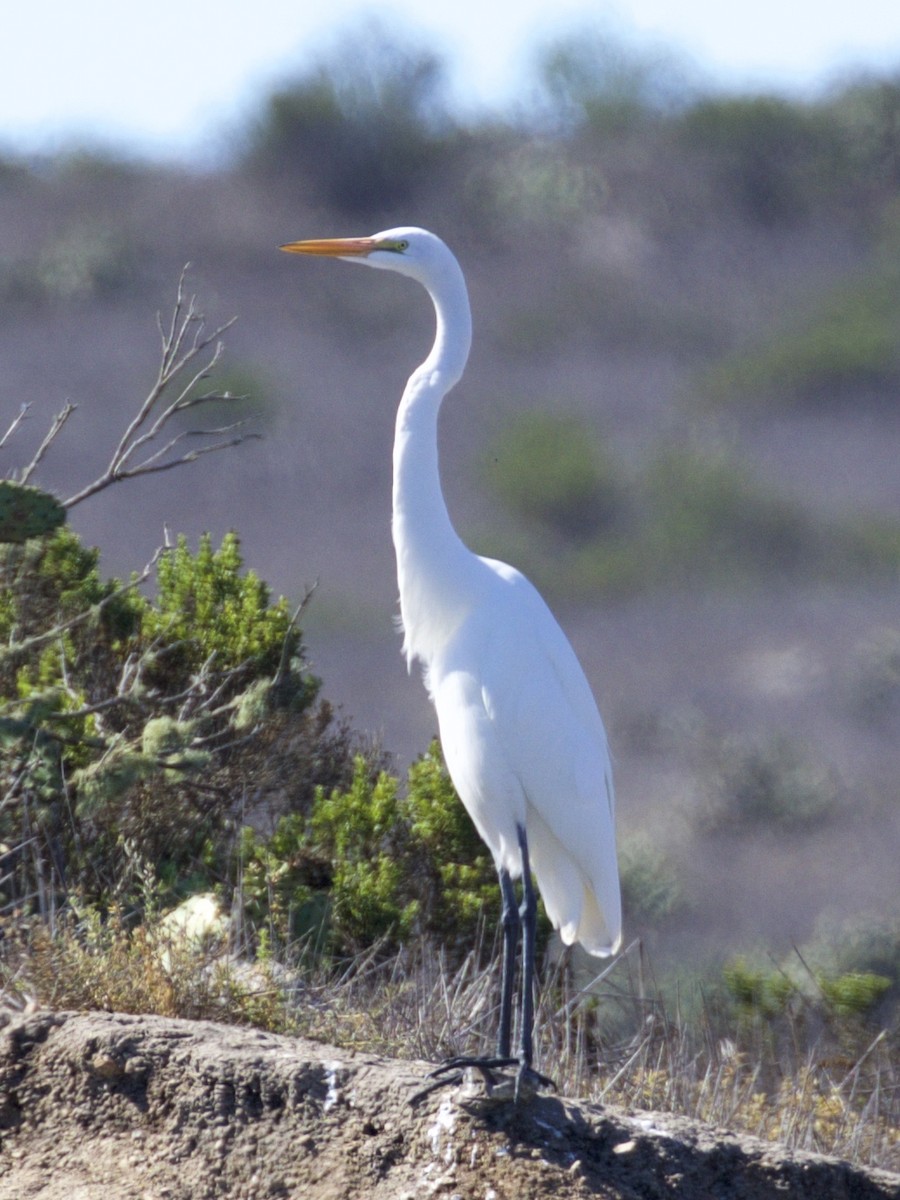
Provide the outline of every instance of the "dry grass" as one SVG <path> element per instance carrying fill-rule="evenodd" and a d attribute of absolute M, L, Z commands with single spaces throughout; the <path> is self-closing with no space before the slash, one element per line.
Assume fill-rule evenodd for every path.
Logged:
<path fill-rule="evenodd" d="M 496 969 L 482 941 L 455 967 L 437 950 L 422 947 L 385 958 L 379 947 L 341 964 L 303 966 L 306 948 L 297 947 L 293 966 L 242 959 L 224 937 L 194 944 L 175 937 L 159 918 L 131 929 L 118 912 L 102 922 L 94 916 L 55 924 L 22 925 L 5 943 L 2 994 L 9 1005 L 29 999 L 58 1008 L 97 1008 L 247 1024 L 392 1056 L 436 1061 L 456 1053 L 493 1049 L 497 992 Z M 785 1027 L 774 1040 L 770 1029 L 729 1029 L 711 1004 L 689 1020 L 676 1001 L 674 1013 L 630 964 L 640 954 L 633 949 L 584 988 L 576 988 L 564 957 L 544 980 L 539 997 L 536 1066 L 554 1076 L 561 1092 L 630 1108 L 672 1112 L 732 1130 L 890 1170 L 900 1170 L 900 1071 L 891 1037 L 883 1030 L 838 1051 L 825 1035 L 813 1045 L 800 1027 Z"/>
<path fill-rule="evenodd" d="M 553 1012 L 543 1000 L 542 1046 L 545 1068 L 559 1064 L 557 1075 L 565 1090 L 628 1108 L 669 1112 L 790 1146 L 894 1170 L 900 1169 L 900 1065 L 890 1033 L 843 1025 L 839 1030 L 823 1027 L 812 1034 L 800 1009 L 778 1020 L 736 1021 L 702 996 L 689 1015 L 642 980 L 648 971 L 630 971 L 627 953 L 586 992 L 577 992 Z M 611 1006 L 623 1016 L 614 1026 L 623 1033 L 609 1040 L 598 1034 L 604 1011 Z M 545 996 L 565 995 L 567 981 L 562 975 Z"/>

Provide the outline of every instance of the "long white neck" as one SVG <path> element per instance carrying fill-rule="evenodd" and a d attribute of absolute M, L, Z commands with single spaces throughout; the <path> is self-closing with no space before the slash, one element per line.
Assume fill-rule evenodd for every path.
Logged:
<path fill-rule="evenodd" d="M 404 651 L 410 663 L 416 656 L 428 666 L 435 652 L 463 616 L 461 582 L 471 571 L 475 558 L 461 541 L 450 521 L 440 483 L 437 432 L 438 415 L 442 400 L 463 374 L 471 341 L 471 318 L 464 277 L 452 257 L 437 286 L 427 288 L 436 311 L 437 329 L 434 345 L 425 362 L 410 376 L 397 413 L 393 457 L 393 505 L 392 530 L 397 562 L 401 617 L 405 633 Z"/>

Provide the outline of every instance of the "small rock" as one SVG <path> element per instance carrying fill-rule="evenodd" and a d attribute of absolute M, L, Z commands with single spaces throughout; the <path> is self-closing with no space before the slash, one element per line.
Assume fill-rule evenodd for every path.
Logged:
<path fill-rule="evenodd" d="M 90 1058 L 88 1065 L 92 1073 L 106 1079 L 115 1078 L 122 1074 L 122 1066 L 112 1055 L 104 1051 L 99 1051 Z"/>

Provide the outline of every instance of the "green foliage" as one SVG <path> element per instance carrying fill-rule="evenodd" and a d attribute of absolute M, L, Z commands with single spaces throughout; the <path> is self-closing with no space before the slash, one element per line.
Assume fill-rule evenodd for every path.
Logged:
<path fill-rule="evenodd" d="M 873 972 L 851 971 L 840 973 L 811 972 L 802 959 L 790 959 L 783 964 L 762 966 L 738 956 L 725 965 L 722 973 L 724 984 L 740 1018 L 756 1021 L 769 1021 L 790 1016 L 791 1007 L 798 1011 L 802 1008 L 830 1019 L 865 1018 L 871 1015 L 892 985 L 891 979 Z"/>
<path fill-rule="evenodd" d="M 760 344 L 733 354 L 712 368 L 700 383 L 706 396 L 718 402 L 746 398 L 778 406 L 798 402 L 821 405 L 856 396 L 861 389 L 895 389 L 900 373 L 900 351 L 896 334 L 900 317 L 900 271 L 894 261 L 880 264 L 864 276 L 838 285 L 822 299 L 817 298 L 799 320 L 793 318 Z"/>
<path fill-rule="evenodd" d="M 395 944 L 408 936 L 418 905 L 409 898 L 401 846 L 405 835 L 397 794 L 397 779 L 386 772 L 374 773 L 370 761 L 358 754 L 351 782 L 347 788 L 319 789 L 308 814 L 290 813 L 281 817 L 269 837 L 245 827 L 241 833 L 241 892 L 244 905 L 257 929 L 268 931 L 269 944 L 287 945 L 298 939 L 318 954 L 325 952 L 351 953 L 380 942 Z"/>
<path fill-rule="evenodd" d="M 237 714 L 247 715 L 246 693 L 264 691 L 262 706 L 274 726 L 293 720 L 295 745 L 318 736 L 323 763 L 330 761 L 329 719 L 318 726 L 305 715 L 315 699 L 318 683 L 303 671 L 301 640 L 283 600 L 272 604 L 267 587 L 243 566 L 237 537 L 228 534 L 216 551 L 207 536 L 193 555 L 183 539 L 159 560 L 157 596 L 148 599 L 136 586 L 101 579 L 97 551 L 84 547 L 74 533 L 62 528 L 49 537 L 0 551 L 0 625 L 5 647 L 0 654 L 0 787 L 7 801 L 0 812 L 0 843 L 31 846 L 27 855 L 13 851 L 5 874 L 4 897 L 8 903 L 57 889 L 60 899 L 74 889 L 98 901 L 116 891 L 122 843 L 128 841 L 174 885 L 194 872 L 201 857 L 212 865 L 223 858 L 233 804 L 227 789 L 234 754 L 251 755 L 254 726 L 235 727 Z M 318 778 L 343 778 L 338 762 L 330 773 L 327 764 Z M 228 749 L 236 733 L 241 733 L 241 751 Z"/>
<path fill-rule="evenodd" d="M 160 715 L 147 721 L 141 733 L 140 753 L 143 757 L 157 763 L 165 768 L 170 778 L 181 778 L 192 772 L 199 771 L 208 767 L 211 761 L 211 751 L 196 747 L 195 741 L 202 723 L 199 719 L 187 721 L 179 720 L 170 715 Z"/>
<path fill-rule="evenodd" d="M 771 967 L 760 967 L 739 956 L 724 966 L 722 974 L 727 991 L 742 1014 L 753 1018 L 766 1020 L 783 1014 L 786 1004 L 796 989 L 791 979 L 784 973 Z"/>
<path fill-rule="evenodd" d="M 449 940 L 462 947 L 472 945 L 480 922 L 499 912 L 496 870 L 491 857 L 457 795 L 444 763 L 439 743 L 435 740 L 425 754 L 410 766 L 404 810 L 410 833 L 410 869 L 425 897 L 423 918 L 428 930 L 439 936 L 444 944 Z"/>
<path fill-rule="evenodd" d="M 890 980 L 895 1000 L 900 994 L 900 914 L 895 896 L 891 896 L 879 911 L 862 913 L 852 918 L 840 919 L 827 912 L 818 921 L 812 939 L 802 947 L 804 961 L 808 962 L 816 975 L 832 979 L 845 975 L 875 975 Z"/>
<path fill-rule="evenodd" d="M 766 490 L 729 457 L 675 449 L 666 450 L 650 461 L 642 475 L 628 483 L 610 459 L 602 459 L 586 431 L 575 421 L 536 415 L 512 427 L 493 456 L 489 480 L 510 508 L 523 518 L 579 543 L 577 552 L 553 567 L 557 587 L 563 579 L 585 592 L 631 590 L 667 580 L 687 584 L 700 576 L 733 583 L 743 576 L 801 568 L 816 561 L 819 531 L 798 505 Z"/>
<path fill-rule="evenodd" d="M 639 127 L 649 120 L 677 110 L 687 102 L 693 89 L 686 64 L 672 52 L 658 47 L 638 47 L 618 38 L 586 29 L 558 41 L 543 51 L 539 65 L 540 78 L 546 98 L 545 103 L 556 124 L 562 128 L 585 127 L 593 132 L 607 134 Z"/>
<path fill-rule="evenodd" d="M 258 945 L 268 953 L 286 947 L 298 939 L 306 939 L 312 934 L 317 945 L 327 922 L 327 895 L 331 880 L 329 866 L 311 857 L 308 847 L 308 817 L 304 814 L 295 812 L 282 815 L 268 837 L 248 826 L 241 828 L 238 842 L 236 875 L 239 881 L 241 906 L 256 932 Z"/>
<path fill-rule="evenodd" d="M 450 147 L 450 140 L 440 131 L 449 125 L 441 97 L 443 65 L 434 53 L 398 36 L 395 22 L 388 27 L 371 21 L 368 28 L 354 31 L 352 56 L 341 47 L 327 56 L 296 83 L 271 95 L 257 124 L 247 156 L 251 168 L 273 177 L 313 187 L 318 199 L 339 211 L 358 216 L 389 210 L 408 201 L 431 168 Z"/>
<path fill-rule="evenodd" d="M 713 96 L 700 99 L 682 117 L 679 132 L 683 144 L 696 154 L 706 155 L 727 194 L 745 215 L 765 226 L 795 221 L 833 188 L 835 176 L 845 175 L 846 148 L 837 125 L 826 110 L 772 95 Z"/>
<path fill-rule="evenodd" d="M 21 543 L 29 538 L 49 533 L 65 522 L 66 512 L 58 500 L 47 492 L 8 480 L 0 480 L 0 543 Z"/>
<path fill-rule="evenodd" d="M 0 687 L 4 695 L 11 694 L 13 687 L 7 674 L 34 645 L 33 640 L 62 622 L 85 616 L 89 617 L 91 639 L 114 639 L 134 633 L 142 605 L 140 598 L 129 594 L 117 595 L 116 581 L 102 581 L 98 568 L 99 552 L 83 545 L 77 535 L 66 529 L 60 529 L 49 538 L 30 541 L 21 547 L 0 548 L 0 635 L 7 648 L 0 657 Z M 68 630 L 68 634 L 80 647 L 81 631 Z"/>
<path fill-rule="evenodd" d="M 656 929 L 683 914 L 685 906 L 684 890 L 677 866 L 666 852 L 642 835 L 634 835 L 621 841 L 619 848 L 619 865 L 623 905 L 626 926 L 630 929 Z"/>
<path fill-rule="evenodd" d="M 104 743 L 98 740 L 93 704 L 117 689 L 125 645 L 138 635 L 143 598 L 100 578 L 97 552 L 82 545 L 76 534 L 63 527 L 47 538 L 30 540 L 23 545 L 0 548 L 0 637 L 5 645 L 0 652 L 0 714 L 19 731 L 6 761 L 11 778 L 21 778 L 23 786 L 41 777 L 40 793 L 44 801 L 61 801 L 65 793 L 64 773 L 84 766 Z M 0 781 L 8 777 L 0 761 Z"/>
<path fill-rule="evenodd" d="M 498 438 L 485 466 L 489 483 L 511 511 L 530 527 L 510 555 L 546 588 L 590 595 L 633 591 L 665 583 L 693 586 L 699 578 L 733 587 L 768 575 L 802 574 L 822 578 L 843 578 L 849 570 L 870 577 L 900 570 L 900 522 L 886 516 L 827 522 L 808 514 L 801 504 L 755 479 L 745 466 L 722 452 L 670 446 L 649 460 L 641 473 L 628 479 L 611 457 L 603 457 L 585 429 L 574 419 L 534 413 L 516 422 Z M 533 561 L 536 530 L 548 537 L 538 543 L 540 559 Z"/>
<path fill-rule="evenodd" d="M 815 528 L 797 504 L 778 496 L 751 478 L 748 472 L 728 456 L 673 449 L 660 454 L 650 465 L 642 483 L 650 518 L 646 531 L 646 556 L 671 575 L 694 578 L 698 570 L 705 575 L 733 578 L 736 572 L 783 571 L 798 567 L 813 556 Z"/>
<path fill-rule="evenodd" d="M 620 485 L 612 463 L 602 455 L 589 432 L 576 417 L 533 411 L 522 416 L 506 427 L 484 459 L 491 486 L 512 510 L 527 520 L 540 522 L 548 529 L 568 538 L 583 539 L 614 523 L 621 500 Z"/>
<path fill-rule="evenodd" d="M 349 787 L 318 790 L 307 816 L 285 814 L 268 838 L 246 828 L 241 835 L 242 893 L 258 928 L 270 928 L 277 940 L 308 939 L 317 951 L 352 954 L 379 944 L 384 952 L 415 937 L 436 937 L 462 954 L 468 951 L 486 914 L 498 915 L 498 891 L 493 863 L 458 798 L 443 763 L 437 742 L 410 768 L 404 797 L 397 777 L 386 771 L 373 771 L 371 760 L 358 754 Z"/>
<path fill-rule="evenodd" d="M 834 812 L 840 792 L 834 773 L 825 765 L 808 757 L 794 741 L 780 734 L 767 742 L 757 743 L 726 741 L 719 752 L 714 792 L 706 819 L 707 829 L 740 832 L 751 826 L 778 833 L 803 830 L 821 822 Z"/>
<path fill-rule="evenodd" d="M 283 598 L 272 605 L 268 586 L 252 571 L 244 572 L 239 540 L 234 532 L 226 534 L 219 549 L 213 550 L 210 535 L 202 535 L 196 554 L 192 554 L 183 535 L 175 547 L 160 558 L 157 571 L 158 595 L 155 603 L 144 612 L 143 632 L 148 639 L 160 637 L 179 646 L 180 669 L 192 672 L 213 656 L 219 668 L 231 669 L 250 663 L 255 673 L 274 673 L 282 657 L 286 640 L 298 640 L 291 630 L 289 610 Z"/>
<path fill-rule="evenodd" d="M 343 943 L 359 949 L 388 936 L 401 941 L 409 934 L 417 909 L 416 901 L 404 899 L 404 864 L 400 859 L 403 829 L 397 795 L 397 779 L 382 771 L 373 782 L 368 764 L 360 757 L 350 789 L 319 795 L 311 816 L 311 834 L 314 847 L 330 859 L 333 871 L 330 893 L 334 928 Z"/>
<path fill-rule="evenodd" d="M 103 816 L 114 806 L 118 805 L 138 784 L 152 778 L 158 774 L 156 763 L 146 755 L 125 745 L 118 745 L 112 747 L 102 758 L 92 761 L 88 765 L 73 772 L 71 778 L 77 791 L 79 816 L 86 817 Z"/>
<path fill-rule="evenodd" d="M 873 1010 L 893 984 L 889 978 L 869 972 L 850 972 L 831 979 L 819 979 L 823 996 L 830 1009 L 840 1016 L 862 1016 Z"/>

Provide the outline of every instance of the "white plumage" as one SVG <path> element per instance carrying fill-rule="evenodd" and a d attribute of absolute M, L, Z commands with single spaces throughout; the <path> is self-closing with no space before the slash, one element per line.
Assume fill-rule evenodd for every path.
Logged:
<path fill-rule="evenodd" d="M 521 877 L 526 852 L 552 922 L 566 944 L 580 942 L 591 955 L 612 955 L 621 943 L 621 915 L 615 844 L 614 790 L 605 732 L 593 695 L 571 646 L 536 589 L 514 567 L 472 554 L 459 539 L 448 517 L 440 485 L 436 424 L 442 399 L 463 374 L 471 339 L 471 318 L 465 282 L 455 257 L 438 237 L 418 228 L 397 228 L 366 238 L 290 243 L 284 250 L 332 256 L 406 274 L 426 287 L 438 319 L 435 342 L 425 362 L 410 376 L 397 413 L 394 449 L 393 521 L 405 655 L 423 664 L 426 685 L 437 712 L 444 756 L 456 789 L 496 862 L 506 903 L 510 880 Z M 522 1067 L 530 1068 L 530 1028 L 523 1035 Z M 510 1054 L 501 1034 L 500 1055 Z"/>
<path fill-rule="evenodd" d="M 608 955 L 618 948 L 620 933 L 619 889 L 615 854 L 613 789 L 605 735 L 593 697 L 572 649 L 538 593 L 522 575 L 504 564 L 477 558 L 478 571 L 473 573 L 473 609 L 428 662 L 428 683 L 438 714 L 444 755 L 455 786 L 498 865 L 518 879 L 522 869 L 516 829 L 524 826 L 534 872 L 550 919 L 566 943 L 580 942 L 591 954 Z"/>

